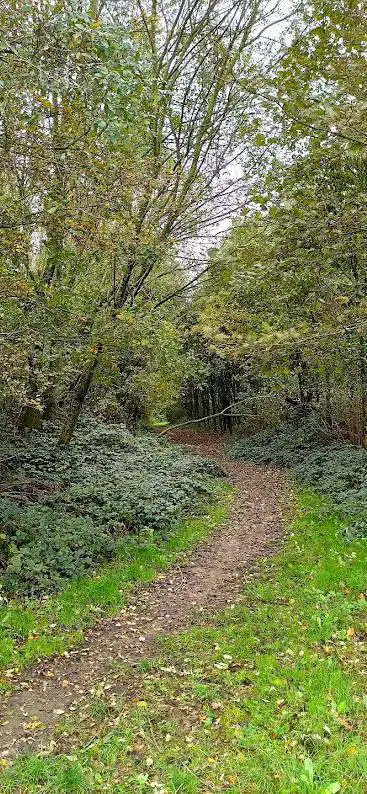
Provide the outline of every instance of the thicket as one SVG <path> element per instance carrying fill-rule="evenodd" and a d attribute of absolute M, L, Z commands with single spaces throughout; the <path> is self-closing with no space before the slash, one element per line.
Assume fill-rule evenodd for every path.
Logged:
<path fill-rule="evenodd" d="M 192 344 L 205 363 L 213 361 L 212 370 L 191 384 L 186 402 L 190 418 L 208 416 L 208 406 L 220 409 L 246 397 L 246 402 L 227 411 L 226 425 L 244 423 L 244 432 L 263 429 L 276 423 L 273 409 L 278 410 L 280 422 L 289 415 L 313 416 L 322 434 L 363 447 L 367 446 L 367 243 L 366 74 L 366 18 L 360 4 L 345 0 L 337 4 L 317 0 L 302 7 L 301 18 L 296 15 L 289 45 L 261 91 L 268 117 L 259 139 L 277 145 L 271 165 L 263 162 L 257 173 L 250 173 L 254 183 L 243 208 L 222 242 L 209 251 L 209 269 L 194 298 Z"/>
<path fill-rule="evenodd" d="M 28 439 L 6 443 L 1 451 L 2 473 L 0 508 L 0 560 L 2 585 L 8 591 L 21 591 L 27 594 L 45 593 L 61 587 L 65 581 L 95 568 L 100 562 L 113 556 L 120 538 L 128 533 L 168 533 L 182 517 L 190 513 L 201 498 L 211 495 L 211 478 L 220 472 L 215 464 L 189 455 L 182 449 L 147 433 L 133 435 L 121 425 L 109 425 L 89 417 L 81 425 L 71 446 L 63 447 L 58 444 L 56 428 L 52 425 Z"/>

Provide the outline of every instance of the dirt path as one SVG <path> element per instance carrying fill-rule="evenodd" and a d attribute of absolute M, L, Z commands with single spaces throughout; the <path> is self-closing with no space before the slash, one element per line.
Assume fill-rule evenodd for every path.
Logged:
<path fill-rule="evenodd" d="M 43 663 L 23 676 L 19 688 L 10 696 L 4 712 L 0 716 L 0 757 L 16 754 L 29 747 L 34 751 L 46 744 L 52 730 L 62 714 L 75 709 L 79 702 L 89 694 L 94 685 L 108 674 L 109 665 L 115 660 L 133 662 L 154 652 L 154 639 L 161 634 L 172 633 L 185 628 L 198 618 L 198 611 L 212 612 L 239 597 L 243 583 L 243 574 L 259 557 L 269 554 L 274 550 L 281 534 L 281 505 L 287 490 L 287 476 L 278 471 L 240 462 L 228 460 L 224 454 L 222 441 L 218 436 L 202 435 L 190 430 L 181 430 L 171 434 L 175 441 L 185 444 L 189 449 L 219 460 L 236 488 L 236 498 L 230 520 L 194 552 L 183 567 L 175 566 L 151 585 L 139 590 L 130 598 L 128 606 L 115 619 L 107 619 L 86 634 L 83 646 L 65 656 Z"/>

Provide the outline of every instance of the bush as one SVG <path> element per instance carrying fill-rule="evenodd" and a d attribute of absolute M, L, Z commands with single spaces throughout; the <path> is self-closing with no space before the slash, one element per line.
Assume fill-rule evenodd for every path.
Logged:
<path fill-rule="evenodd" d="M 316 449 L 323 446 L 325 442 L 323 438 L 318 435 L 315 429 L 311 424 L 305 422 L 298 425 L 290 423 L 285 423 L 274 429 L 268 429 L 247 439 L 240 439 L 231 444 L 230 453 L 233 458 L 245 458 L 256 463 L 269 463 L 282 466 L 293 467 L 303 461 Z"/>
<path fill-rule="evenodd" d="M 32 505 L 25 509 L 1 499 L 0 508 L 0 521 L 2 529 L 2 548 L 7 547 L 7 563 L 3 583 L 7 589 L 21 591 L 31 594 L 41 591 L 46 592 L 52 589 L 60 588 L 64 581 L 77 575 L 81 575 L 94 568 L 99 563 L 113 555 L 114 547 L 113 539 L 100 526 L 95 526 L 90 519 L 63 516 L 52 508 L 41 505 Z"/>
<path fill-rule="evenodd" d="M 81 575 L 112 555 L 121 534 L 149 530 L 167 534 L 185 515 L 191 514 L 202 497 L 209 497 L 212 491 L 211 478 L 222 473 L 215 464 L 196 456 L 192 457 L 181 448 L 147 433 L 133 435 L 119 425 L 111 425 L 89 418 L 81 426 L 69 448 L 58 446 L 56 430 L 51 424 L 45 432 L 33 434 L 30 439 L 21 441 L 16 450 L 8 447 L 0 453 L 0 457 L 10 459 L 12 477 L 0 500 L 0 531 L 3 535 L 0 559 L 4 572 L 3 583 L 8 590 L 21 590 L 30 594 L 43 593 L 62 586 L 65 580 Z"/>
<path fill-rule="evenodd" d="M 323 437 L 317 434 L 313 425 L 307 421 L 299 425 L 285 424 L 278 428 L 247 439 L 238 440 L 231 445 L 230 452 L 232 457 L 248 459 L 256 463 L 269 463 L 292 468 L 298 481 L 315 489 L 331 499 L 342 514 L 348 518 L 346 533 L 352 537 L 367 537 L 367 451 L 346 443 L 327 443 Z"/>
<path fill-rule="evenodd" d="M 335 503 L 340 504 L 346 509 L 356 509 L 358 502 L 358 507 L 363 510 L 367 510 L 367 454 L 365 450 L 346 444 L 337 444 L 314 452 L 295 468 L 296 477 L 303 483 L 311 485 L 316 489 L 331 497 Z"/>

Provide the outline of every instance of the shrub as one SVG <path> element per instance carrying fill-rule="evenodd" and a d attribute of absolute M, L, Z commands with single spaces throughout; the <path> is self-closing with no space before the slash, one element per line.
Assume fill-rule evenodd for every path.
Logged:
<path fill-rule="evenodd" d="M 1 458 L 11 459 L 12 475 L 0 501 L 0 530 L 3 536 L 0 552 L 0 563 L 4 569 L 3 581 L 5 588 L 30 593 L 45 592 L 61 587 L 66 579 L 80 575 L 112 555 L 119 536 L 124 533 L 151 530 L 166 534 L 186 515 L 191 514 L 203 496 L 209 497 L 212 491 L 211 478 L 222 473 L 215 464 L 189 454 L 181 448 L 147 433 L 133 435 L 121 426 L 108 424 L 90 418 L 83 423 L 69 448 L 58 446 L 56 430 L 51 424 L 45 432 L 33 434 L 30 439 L 21 441 L 16 449 L 9 447 L 0 454 Z"/>
<path fill-rule="evenodd" d="M 325 444 L 324 439 L 318 435 L 314 427 L 310 423 L 304 422 L 300 424 L 285 423 L 274 429 L 268 429 L 247 439 L 239 439 L 230 446 L 230 455 L 235 458 L 245 458 L 256 463 L 271 463 L 276 465 L 292 467 L 300 463 L 312 453 L 315 449 Z"/>
<path fill-rule="evenodd" d="M 327 443 L 323 437 L 318 435 L 311 423 L 305 422 L 300 425 L 286 424 L 274 430 L 263 433 L 248 439 L 238 440 L 231 445 L 230 452 L 234 458 L 245 458 L 256 463 L 268 463 L 285 466 L 292 468 L 298 481 L 315 489 L 331 499 L 348 521 L 346 532 L 351 537 L 367 537 L 367 451 L 346 443 Z"/>
<path fill-rule="evenodd" d="M 0 508 L 0 521 L 2 529 L 2 546 L 7 545 L 8 554 L 6 568 L 3 581 L 6 588 L 34 594 L 40 591 L 44 592 L 58 588 L 68 579 L 86 572 L 113 555 L 114 543 L 110 535 L 90 520 L 65 516 L 51 508 L 43 505 L 31 505 L 25 509 L 1 499 Z"/>
<path fill-rule="evenodd" d="M 358 503 L 359 508 L 367 510 L 367 454 L 365 450 L 346 444 L 337 444 L 314 452 L 295 468 L 295 474 L 301 482 L 312 486 L 332 498 L 334 502 L 341 504 L 346 508 L 350 505 L 351 509 Z"/>

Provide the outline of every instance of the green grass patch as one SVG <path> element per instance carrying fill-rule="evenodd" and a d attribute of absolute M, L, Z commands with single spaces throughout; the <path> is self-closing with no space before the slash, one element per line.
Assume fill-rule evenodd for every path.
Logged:
<path fill-rule="evenodd" d="M 66 721 L 60 730 L 65 754 L 19 760 L 3 774 L 1 791 L 5 794 L 49 794 L 56 792 L 86 792 L 116 794 L 210 794 L 214 792 L 244 794 L 365 794 L 367 774 L 367 713 L 366 670 L 367 611 L 366 590 L 367 548 L 365 540 L 345 541 L 340 519 L 328 511 L 321 497 L 302 492 L 294 525 L 278 556 L 263 561 L 260 572 L 247 581 L 242 602 L 217 615 L 212 623 L 163 640 L 159 659 L 143 661 L 138 674 L 125 667 L 119 684 L 128 683 L 135 696 L 124 700 L 108 692 L 98 691 L 75 721 Z"/>
<path fill-rule="evenodd" d="M 221 524 L 228 515 L 232 497 L 232 487 L 223 481 L 214 481 L 211 502 L 204 501 L 200 507 L 200 513 L 197 517 L 185 518 L 174 529 L 169 531 L 165 540 L 156 534 L 124 538 L 118 543 L 117 556 L 113 563 L 102 566 L 95 575 L 71 581 L 62 592 L 41 600 L 18 601 L 12 600 L 3 603 L 0 609 L 0 669 L 14 668 L 15 672 L 39 659 L 55 655 L 74 647 L 82 641 L 84 629 L 90 627 L 103 615 L 113 615 L 124 606 L 128 594 L 135 585 L 154 580 L 158 572 L 168 568 L 184 553 L 188 551 L 211 533 L 215 527 Z M 4 686 L 9 679 L 5 677 L 0 686 Z"/>

